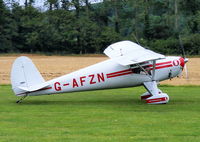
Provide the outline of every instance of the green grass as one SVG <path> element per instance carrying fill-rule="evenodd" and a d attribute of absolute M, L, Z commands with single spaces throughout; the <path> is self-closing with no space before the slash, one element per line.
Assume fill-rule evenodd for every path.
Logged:
<path fill-rule="evenodd" d="M 165 86 L 159 88 L 169 94 L 171 101 L 165 105 L 148 105 L 140 101 L 140 94 L 146 91 L 142 87 L 122 89 L 108 90 L 87 92 L 73 93 L 46 96 L 28 97 L 20 104 L 16 104 L 15 102 L 18 98 L 13 95 L 10 86 L 0 86 L 0 142 L 50 142 L 59 142 L 63 141 L 70 142 L 145 142 L 195 142 L 200 142 L 200 86 L 177 87 Z"/>

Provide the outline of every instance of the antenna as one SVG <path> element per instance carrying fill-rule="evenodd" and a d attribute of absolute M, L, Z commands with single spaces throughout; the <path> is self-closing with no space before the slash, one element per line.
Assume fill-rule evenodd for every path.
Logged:
<path fill-rule="evenodd" d="M 133 35 L 137 43 L 137 44 L 141 45 L 140 44 L 135 34 L 133 32 Z"/>
<path fill-rule="evenodd" d="M 179 34 L 179 42 L 182 54 L 182 57 L 185 59 L 186 58 L 185 53 L 184 47 L 182 43 L 181 36 Z"/>

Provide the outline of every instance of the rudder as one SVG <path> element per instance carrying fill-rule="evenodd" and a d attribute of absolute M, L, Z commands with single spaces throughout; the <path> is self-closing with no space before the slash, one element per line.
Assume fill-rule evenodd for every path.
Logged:
<path fill-rule="evenodd" d="M 37 69 L 33 63 L 28 57 L 22 56 L 20 57 L 18 57 L 14 62 L 12 66 L 11 75 L 11 80 L 12 88 L 15 94 L 15 95 L 19 96 L 21 95 L 25 95 L 27 91 L 20 88 L 29 88 L 29 87 L 44 83 L 45 81 L 38 70 Z"/>

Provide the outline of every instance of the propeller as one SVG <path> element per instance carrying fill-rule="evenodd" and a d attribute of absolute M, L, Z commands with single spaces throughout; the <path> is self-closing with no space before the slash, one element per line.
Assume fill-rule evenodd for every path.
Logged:
<path fill-rule="evenodd" d="M 184 59 L 184 64 L 185 62 L 184 68 L 185 74 L 187 81 L 189 78 L 188 71 L 186 63 L 188 62 L 188 58 L 186 58 L 185 53 L 184 47 L 182 43 L 181 37 L 179 34 L 179 41 L 182 54 L 182 56 Z"/>

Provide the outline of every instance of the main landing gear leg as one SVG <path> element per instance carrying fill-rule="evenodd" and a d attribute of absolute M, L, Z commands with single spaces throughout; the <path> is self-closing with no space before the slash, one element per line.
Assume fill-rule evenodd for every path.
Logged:
<path fill-rule="evenodd" d="M 146 103 L 149 104 L 166 104 L 169 100 L 169 96 L 165 93 L 163 93 L 159 88 L 158 90 L 156 81 L 152 81 L 148 82 L 145 82 L 143 83 L 145 88 L 146 88 L 148 92 L 145 93 L 141 95 L 141 99 L 144 100 L 146 100 Z"/>
<path fill-rule="evenodd" d="M 17 101 L 15 102 L 17 103 L 21 103 L 22 101 L 23 100 L 29 95 L 27 94 L 23 96 Z"/>

